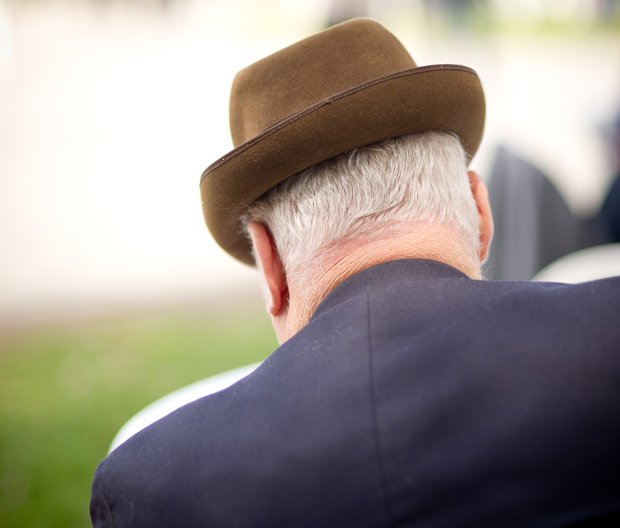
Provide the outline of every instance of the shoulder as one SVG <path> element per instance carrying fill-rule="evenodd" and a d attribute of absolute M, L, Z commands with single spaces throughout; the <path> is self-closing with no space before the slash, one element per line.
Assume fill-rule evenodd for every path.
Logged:
<path fill-rule="evenodd" d="M 98 469 L 93 490 L 94 511 L 113 516 L 117 527 L 128 525 L 129 519 L 140 520 L 139 526 L 172 526 L 184 521 L 184 525 L 242 526 L 264 519 L 255 525 L 287 526 L 296 518 L 300 526 L 320 526 L 323 512 L 322 508 L 305 508 L 309 504 L 326 504 L 325 488 L 333 484 L 341 491 L 333 496 L 332 513 L 341 511 L 343 521 L 352 515 L 356 525 L 364 527 L 369 509 L 382 504 L 375 488 L 375 466 L 368 383 L 368 363 L 366 354 L 336 354 L 330 347 L 320 346 L 314 337 L 305 335 L 280 348 L 253 373 L 228 389 L 182 408 L 137 434 L 110 454 Z M 359 504 L 364 499 L 367 508 L 351 509 L 351 504 Z M 300 500 L 306 520 L 299 519 Z M 344 494 L 355 499 L 341 501 Z"/>

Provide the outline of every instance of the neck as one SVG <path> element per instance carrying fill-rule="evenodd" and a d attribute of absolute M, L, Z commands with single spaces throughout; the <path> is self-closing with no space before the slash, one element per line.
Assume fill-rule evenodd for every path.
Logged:
<path fill-rule="evenodd" d="M 278 334 L 281 344 L 306 325 L 320 302 L 337 286 L 351 276 L 363 270 L 384 262 L 403 259 L 427 259 L 445 263 L 461 271 L 473 279 L 481 279 L 480 263 L 475 261 L 462 246 L 459 236 L 449 226 L 435 225 L 418 229 L 413 233 L 405 231 L 392 232 L 384 237 L 367 240 L 359 240 L 347 241 L 330 248 L 320 267 L 312 271 L 311 276 L 305 276 L 301 281 L 289 276 L 289 304 L 285 320 L 279 330 Z"/>

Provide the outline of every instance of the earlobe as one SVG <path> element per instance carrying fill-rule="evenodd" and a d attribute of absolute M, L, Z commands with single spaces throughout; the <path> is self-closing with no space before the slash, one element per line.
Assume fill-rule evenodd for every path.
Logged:
<path fill-rule="evenodd" d="M 250 222 L 248 225 L 248 230 L 252 240 L 259 270 L 263 275 L 266 287 L 265 291 L 267 310 L 272 317 L 275 317 L 288 308 L 288 289 L 285 272 L 274 242 L 272 236 L 264 225 L 257 222 Z"/>
<path fill-rule="evenodd" d="M 486 185 L 477 173 L 473 171 L 468 172 L 471 190 L 477 205 L 478 213 L 480 237 L 480 249 L 479 256 L 481 265 L 487 260 L 494 230 L 492 214 Z"/>

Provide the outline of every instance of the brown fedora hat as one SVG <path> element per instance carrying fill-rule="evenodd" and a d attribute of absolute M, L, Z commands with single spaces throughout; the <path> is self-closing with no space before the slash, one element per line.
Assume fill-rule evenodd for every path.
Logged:
<path fill-rule="evenodd" d="M 456 133 L 470 158 L 476 153 L 482 137 L 485 112 L 484 95 L 479 78 L 473 70 L 459 65 L 438 65 L 418 67 L 400 42 L 379 23 L 366 19 L 354 19 L 335 26 L 296 43 L 241 70 L 233 81 L 230 103 L 230 120 L 234 149 L 207 168 L 202 175 L 200 187 L 206 224 L 217 243 L 232 256 L 248 264 L 254 264 L 249 244 L 241 231 L 239 217 L 251 203 L 284 179 L 315 164 L 355 148 L 396 136 L 431 130 L 444 130 Z"/>

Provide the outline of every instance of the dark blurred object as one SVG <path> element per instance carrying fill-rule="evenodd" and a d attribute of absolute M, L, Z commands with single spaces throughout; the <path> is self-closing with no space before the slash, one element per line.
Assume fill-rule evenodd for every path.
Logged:
<path fill-rule="evenodd" d="M 614 168 L 615 175 L 612 181 L 610 188 L 601 208 L 599 215 L 599 219 L 607 228 L 610 239 L 614 242 L 620 242 L 620 111 L 611 123 L 607 123 L 602 126 L 600 131 L 604 142 L 607 147 L 611 162 Z"/>
<path fill-rule="evenodd" d="M 616 20 L 620 11 L 619 7 L 620 3 L 618 0 L 598 0 L 597 4 L 599 17 L 604 21 L 612 21 Z"/>
<path fill-rule="evenodd" d="M 353 18 L 364 17 L 368 17 L 369 13 L 369 0 L 332 0 L 330 9 L 330 13 L 328 21 L 328 26 L 332 26 Z"/>
<path fill-rule="evenodd" d="M 425 0 L 425 5 L 431 15 L 442 20 L 447 23 L 451 29 L 464 29 L 471 25 L 471 16 L 473 12 L 483 13 L 489 10 L 485 0 Z"/>
<path fill-rule="evenodd" d="M 492 280 L 529 280 L 544 267 L 559 258 L 572 252 L 589 247 L 610 242 L 610 238 L 599 217 L 592 219 L 584 219 L 574 216 L 564 200 L 546 176 L 534 166 L 500 146 L 497 152 L 489 183 L 489 197 L 495 221 L 495 234 L 488 261 L 485 267 L 485 275 Z"/>
<path fill-rule="evenodd" d="M 620 173 L 618 173 L 615 178 L 601 209 L 599 216 L 600 222 L 606 227 L 610 241 L 615 242 L 620 242 Z"/>
<path fill-rule="evenodd" d="M 457 14 L 465 15 L 477 2 L 476 0 L 424 0 L 428 8 L 433 9 L 441 10 L 445 12 L 451 12 Z"/>

